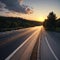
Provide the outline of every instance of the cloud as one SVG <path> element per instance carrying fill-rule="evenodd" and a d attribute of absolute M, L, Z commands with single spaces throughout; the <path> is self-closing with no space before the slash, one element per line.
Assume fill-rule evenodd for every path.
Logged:
<path fill-rule="evenodd" d="M 0 2 L 0 12 L 3 12 L 1 11 L 5 12 L 9 12 L 9 10 L 5 8 L 6 6 L 4 3 Z"/>
<path fill-rule="evenodd" d="M 20 3 L 21 5 L 23 2 L 23 0 L 18 0 Z"/>
<path fill-rule="evenodd" d="M 5 7 L 4 8 L 9 10 L 10 11 L 18 12 L 23 13 L 29 14 L 30 13 L 31 14 L 32 13 L 32 9 L 31 8 L 27 6 L 22 4 L 23 2 L 23 0 L 0 0 L 1 4 L 0 2 L 1 7 Z"/>
<path fill-rule="evenodd" d="M 5 8 L 6 6 L 4 3 L 0 2 L 0 8 Z"/>

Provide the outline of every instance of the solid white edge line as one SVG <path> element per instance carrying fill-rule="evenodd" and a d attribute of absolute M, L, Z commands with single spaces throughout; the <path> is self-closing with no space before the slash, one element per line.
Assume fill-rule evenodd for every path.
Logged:
<path fill-rule="evenodd" d="M 37 60 L 39 60 L 39 55 L 40 43 L 40 39 L 39 37 L 39 41 L 37 53 Z"/>
<path fill-rule="evenodd" d="M 47 37 L 45 37 L 45 40 L 51 52 L 56 60 L 60 60 L 58 58 L 51 47 L 48 41 Z"/>
<path fill-rule="evenodd" d="M 39 54 L 40 50 L 39 52 L 40 48 L 40 38 L 43 38 L 41 37 L 43 36 L 39 37 L 39 44 L 38 45 L 37 56 L 37 60 L 41 60 L 39 58 L 40 55 Z M 42 30 L 42 26 L 40 31 L 41 32 Z M 40 36 L 41 33 L 39 33 L 39 36 Z"/>
<path fill-rule="evenodd" d="M 20 46 L 16 49 L 6 58 L 4 59 L 6 60 L 10 60 L 11 58 L 22 46 L 34 35 L 37 31 L 35 32 L 23 42 Z"/>

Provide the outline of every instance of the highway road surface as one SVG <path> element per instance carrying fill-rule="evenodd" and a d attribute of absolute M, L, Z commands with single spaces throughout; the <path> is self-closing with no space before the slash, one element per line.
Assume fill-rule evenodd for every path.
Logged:
<path fill-rule="evenodd" d="M 0 32 L 0 60 L 60 60 L 60 33 L 56 32 L 52 32 L 46 31 L 45 30 L 43 26 L 35 26 L 37 27 L 32 27 L 23 29 L 15 30 L 4 32 Z M 35 55 L 37 56 L 34 57 L 30 57 L 34 55 Z M 34 49 L 37 45 L 37 47 L 34 51 Z M 37 53 L 34 53 L 35 50 Z M 38 57 L 37 58 L 37 59 L 34 58 Z"/>

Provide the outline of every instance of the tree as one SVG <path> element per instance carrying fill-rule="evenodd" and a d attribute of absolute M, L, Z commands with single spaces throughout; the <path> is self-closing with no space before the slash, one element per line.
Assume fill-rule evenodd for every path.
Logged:
<path fill-rule="evenodd" d="M 56 14 L 53 13 L 55 12 L 50 12 L 48 16 L 47 17 L 47 18 L 44 23 L 46 23 L 44 25 L 47 29 L 52 30 L 56 29 L 55 28 L 56 22 Z"/>
<path fill-rule="evenodd" d="M 60 27 L 60 19 L 59 17 L 56 21 L 56 27 Z"/>

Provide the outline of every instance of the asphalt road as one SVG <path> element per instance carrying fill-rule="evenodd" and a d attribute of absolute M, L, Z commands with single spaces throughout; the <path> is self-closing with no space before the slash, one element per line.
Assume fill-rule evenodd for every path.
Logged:
<path fill-rule="evenodd" d="M 58 32 L 51 32 L 53 31 L 49 32 L 50 31 L 44 31 L 46 30 L 42 27 L 41 35 L 39 40 L 38 53 L 38 58 L 36 59 L 41 60 L 60 60 L 60 33 Z"/>
<path fill-rule="evenodd" d="M 38 26 L 34 27 L 28 28 L 16 30 L 5 32 L 0 32 L 0 60 L 30 60 L 30 59 L 34 46 L 36 46 L 36 42 L 38 41 L 37 57 L 37 60 L 60 60 L 60 33 L 54 32 L 45 31 L 43 26 Z"/>

